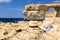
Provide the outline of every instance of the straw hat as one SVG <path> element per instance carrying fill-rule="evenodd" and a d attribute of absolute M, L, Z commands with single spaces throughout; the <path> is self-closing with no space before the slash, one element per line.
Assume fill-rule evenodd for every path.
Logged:
<path fill-rule="evenodd" d="M 38 26 L 38 21 L 29 21 L 29 26 Z"/>

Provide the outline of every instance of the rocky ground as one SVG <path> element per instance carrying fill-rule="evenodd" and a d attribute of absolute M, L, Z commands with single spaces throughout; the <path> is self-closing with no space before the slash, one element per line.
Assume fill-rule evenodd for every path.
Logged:
<path fill-rule="evenodd" d="M 46 32 L 40 28 L 38 27 L 35 28 L 29 27 L 29 22 L 25 21 L 26 22 L 23 21 L 21 21 L 17 23 L 0 23 L 0 40 L 60 40 L 60 30 L 60 25 L 58 21 L 55 21 L 54 24 L 59 26 L 58 28 L 57 26 L 57 28 L 52 30 L 48 32 Z M 41 26 L 43 23 L 39 21 L 38 24 L 38 26 Z M 58 19 L 58 18 L 57 17 L 57 19 Z"/>

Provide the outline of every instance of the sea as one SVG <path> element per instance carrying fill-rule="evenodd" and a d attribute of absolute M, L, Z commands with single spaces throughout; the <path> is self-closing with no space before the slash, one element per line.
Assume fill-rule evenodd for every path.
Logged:
<path fill-rule="evenodd" d="M 0 18 L 0 22 L 10 22 L 17 23 L 19 21 L 24 21 L 24 18 Z"/>

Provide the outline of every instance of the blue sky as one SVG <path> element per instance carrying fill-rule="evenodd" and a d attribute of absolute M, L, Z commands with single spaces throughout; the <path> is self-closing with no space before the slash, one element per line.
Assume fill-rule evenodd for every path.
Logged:
<path fill-rule="evenodd" d="M 0 0 L 0 18 L 23 18 L 24 16 L 23 17 L 23 12 L 25 5 L 30 4 L 45 4 L 49 3 L 53 3 L 57 2 L 55 3 L 60 2 L 59 0 Z"/>

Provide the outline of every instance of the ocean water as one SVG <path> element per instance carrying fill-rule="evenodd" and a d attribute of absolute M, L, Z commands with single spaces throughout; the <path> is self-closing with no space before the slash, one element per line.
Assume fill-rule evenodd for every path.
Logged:
<path fill-rule="evenodd" d="M 24 21 L 24 18 L 0 18 L 0 22 L 14 22 L 15 23 L 19 21 Z"/>

